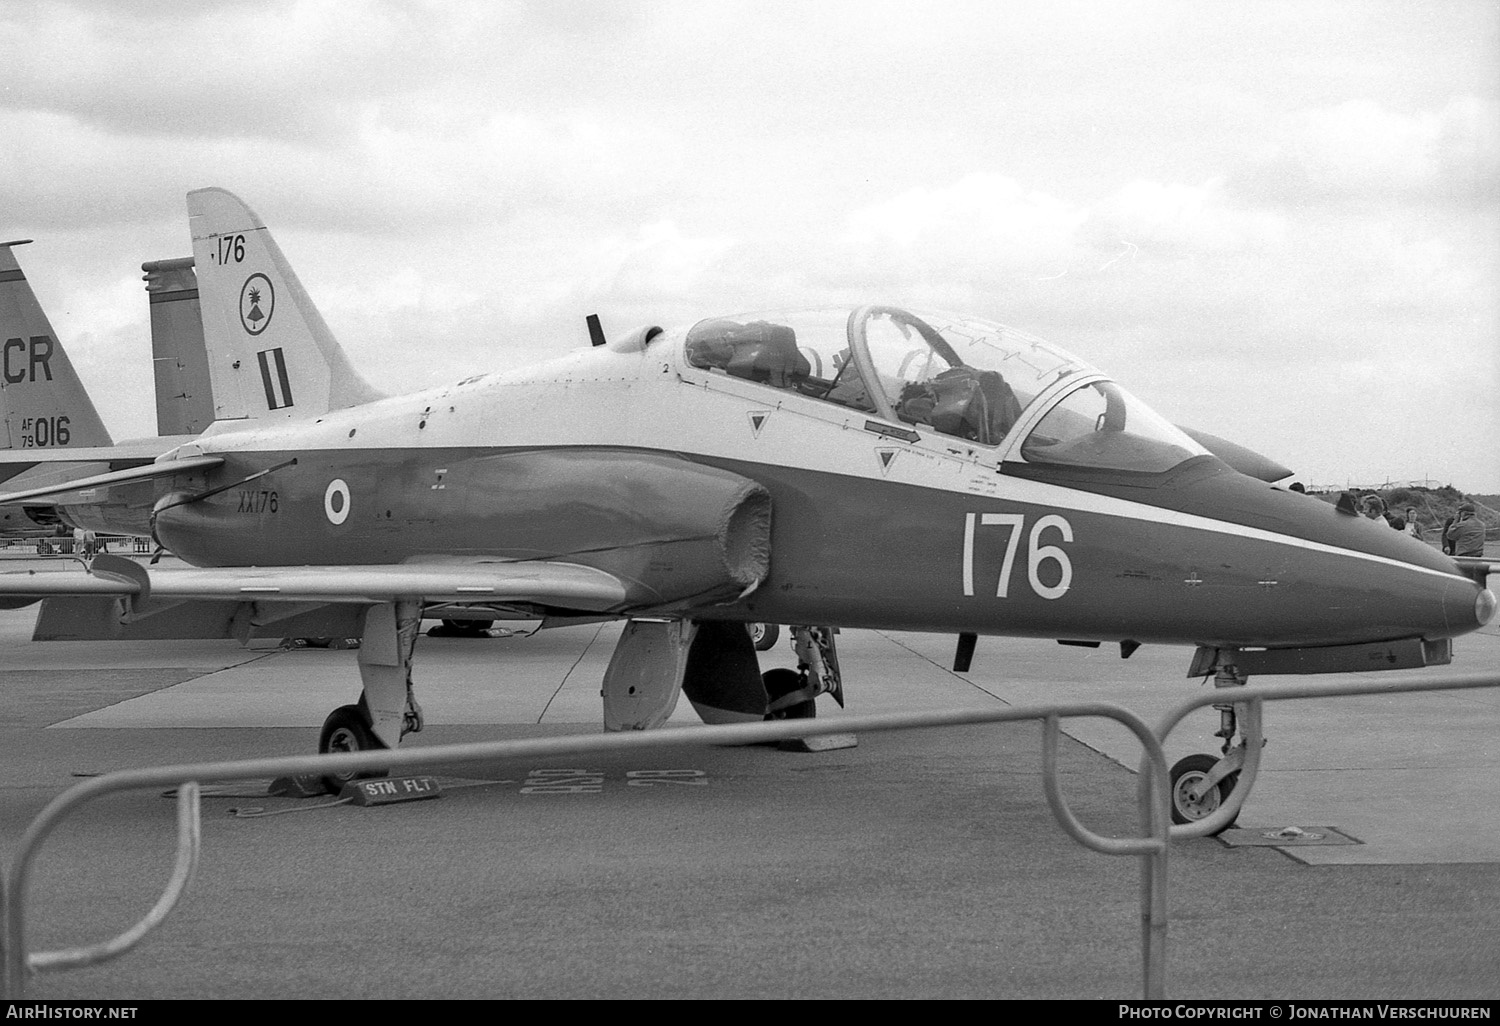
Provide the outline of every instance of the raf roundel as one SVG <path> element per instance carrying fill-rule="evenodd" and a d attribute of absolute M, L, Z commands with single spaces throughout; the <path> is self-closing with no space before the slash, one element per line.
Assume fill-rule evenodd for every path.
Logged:
<path fill-rule="evenodd" d="M 257 273 L 252 275 L 245 281 L 241 291 L 239 311 L 242 326 L 252 337 L 261 334 L 270 323 L 275 309 L 275 295 L 273 286 L 265 274 Z"/>
<path fill-rule="evenodd" d="M 344 523 L 350 513 L 350 494 L 346 482 L 341 479 L 334 479 L 328 486 L 325 492 L 324 502 L 326 515 L 331 524 L 338 525 Z"/>

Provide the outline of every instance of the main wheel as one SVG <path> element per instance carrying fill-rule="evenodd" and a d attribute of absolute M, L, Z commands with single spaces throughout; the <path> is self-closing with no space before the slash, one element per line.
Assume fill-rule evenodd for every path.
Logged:
<path fill-rule="evenodd" d="M 376 737 L 359 705 L 347 705 L 335 709 L 327 718 L 322 727 L 319 744 L 319 752 L 326 754 L 340 754 L 385 749 L 385 745 Z M 322 778 L 325 788 L 329 793 L 338 794 L 346 783 L 352 779 L 382 777 L 388 774 L 384 771 L 366 771 L 358 773 L 324 774 Z"/>
<path fill-rule="evenodd" d="M 773 648 L 779 637 L 779 625 L 773 623 L 751 622 L 747 627 L 756 651 L 765 651 Z"/>
<path fill-rule="evenodd" d="M 771 704 L 801 687 L 803 683 L 802 676 L 796 671 L 785 667 L 766 671 L 762 676 L 764 686 Z M 816 718 L 815 701 L 809 699 L 766 714 L 766 720 L 787 720 Z"/>
<path fill-rule="evenodd" d="M 1173 823 L 1182 824 L 1200 821 L 1219 809 L 1232 792 L 1238 777 L 1238 772 L 1228 775 L 1213 788 L 1195 800 L 1191 797 L 1191 790 L 1207 778 L 1218 760 L 1207 754 L 1194 754 L 1179 760 L 1170 770 L 1171 791 L 1171 814 Z M 1237 815 L 1224 829 L 1233 825 Z"/>

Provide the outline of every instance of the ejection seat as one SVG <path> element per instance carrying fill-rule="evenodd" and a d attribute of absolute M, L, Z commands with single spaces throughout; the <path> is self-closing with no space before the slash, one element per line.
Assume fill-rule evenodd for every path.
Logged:
<path fill-rule="evenodd" d="M 943 433 L 988 444 L 997 444 L 1020 416 L 1020 405 L 1013 391 L 998 372 L 959 366 L 950 368 L 925 381 L 907 383 L 895 408 L 899 417 L 909 422 L 926 424 Z"/>
<path fill-rule="evenodd" d="M 686 343 L 688 360 L 696 366 L 722 369 L 730 375 L 780 388 L 794 388 L 807 379 L 811 371 L 810 360 L 797 348 L 795 332 L 788 326 L 761 320 L 745 324 L 725 320 L 697 326 Z"/>

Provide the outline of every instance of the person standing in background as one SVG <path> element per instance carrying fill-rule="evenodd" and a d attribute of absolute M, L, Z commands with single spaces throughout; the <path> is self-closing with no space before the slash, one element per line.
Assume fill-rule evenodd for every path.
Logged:
<path fill-rule="evenodd" d="M 1466 502 L 1459 506 L 1457 517 L 1444 533 L 1445 547 L 1453 556 L 1482 556 L 1485 539 L 1485 528 L 1475 515 L 1475 505 Z"/>

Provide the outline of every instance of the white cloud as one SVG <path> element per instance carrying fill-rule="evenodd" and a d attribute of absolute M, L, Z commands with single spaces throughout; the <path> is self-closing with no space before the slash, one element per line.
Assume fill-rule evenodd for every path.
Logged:
<path fill-rule="evenodd" d="M 850 214 L 845 245 L 880 256 L 893 254 L 943 264 L 952 259 L 994 261 L 1010 265 L 1040 266 L 1070 252 L 1086 213 L 1076 207 L 1039 191 L 1028 190 L 1015 180 L 992 174 L 970 174 L 948 187 L 915 189 Z"/>
<path fill-rule="evenodd" d="M 583 275 L 591 291 L 629 301 L 658 296 L 669 300 L 684 296 L 701 282 L 705 274 L 734 244 L 730 238 L 686 238 L 675 223 L 662 221 L 641 227 L 634 238 L 611 237 L 596 244 L 583 260 Z"/>
<path fill-rule="evenodd" d="M 842 232 L 830 240 L 810 239 L 797 249 L 814 282 L 839 294 L 863 294 L 863 301 L 901 297 L 907 301 L 950 308 L 971 308 L 977 296 L 1012 290 L 1017 282 L 1058 275 L 1079 264 L 1089 244 L 1079 235 L 1088 215 L 1086 209 L 997 174 L 975 172 L 948 185 L 913 189 L 849 212 Z"/>
<path fill-rule="evenodd" d="M 1249 194 L 1284 203 L 1419 199 L 1464 203 L 1494 200 L 1500 175 L 1500 114 L 1492 102 L 1466 95 L 1453 97 L 1441 107 L 1408 114 L 1394 111 L 1370 99 L 1354 99 L 1332 106 L 1302 110 L 1284 120 L 1279 139 L 1247 167 L 1237 181 Z"/>
<path fill-rule="evenodd" d="M 830 243 L 814 243 L 804 252 L 810 264 L 830 267 L 815 278 L 835 288 L 892 289 L 911 301 L 986 312 L 1027 310 L 1067 326 L 1109 310 L 1120 329 L 1156 314 L 1163 294 L 1195 288 L 1210 295 L 1239 291 L 1243 273 L 1220 279 L 1226 259 L 1263 260 L 1283 247 L 1288 227 L 1276 213 L 1236 207 L 1215 181 L 1196 186 L 1140 180 L 1126 184 L 1092 204 L 1071 202 L 996 174 L 977 173 L 945 186 L 911 190 L 860 208 L 848 215 L 846 230 Z"/>
<path fill-rule="evenodd" d="M 1219 252 L 1279 244 L 1285 233 L 1284 221 L 1273 213 L 1232 207 L 1218 182 L 1210 182 L 1200 186 L 1137 180 L 1126 185 L 1091 210 L 1091 227 L 1099 237 L 1114 237 L 1141 248 L 1148 255 L 1159 246 L 1178 252 Z"/>
<path fill-rule="evenodd" d="M 395 126 L 371 108 L 349 125 L 348 138 L 336 148 L 289 140 L 230 137 L 203 139 L 118 136 L 66 114 L 0 110 L 0 137 L 29 140 L 27 145 L 0 148 L 0 206 L 27 215 L 38 228 L 144 222 L 180 216 L 182 197 L 189 189 L 218 184 L 243 194 L 253 207 L 277 207 L 313 225 L 382 234 L 396 229 L 420 232 L 464 222 L 504 220 L 517 205 L 591 207 L 609 204 L 641 204 L 673 187 L 681 161 L 668 139 L 629 123 L 612 127 L 584 120 L 497 114 L 481 121 L 434 132 L 416 119 Z"/>

